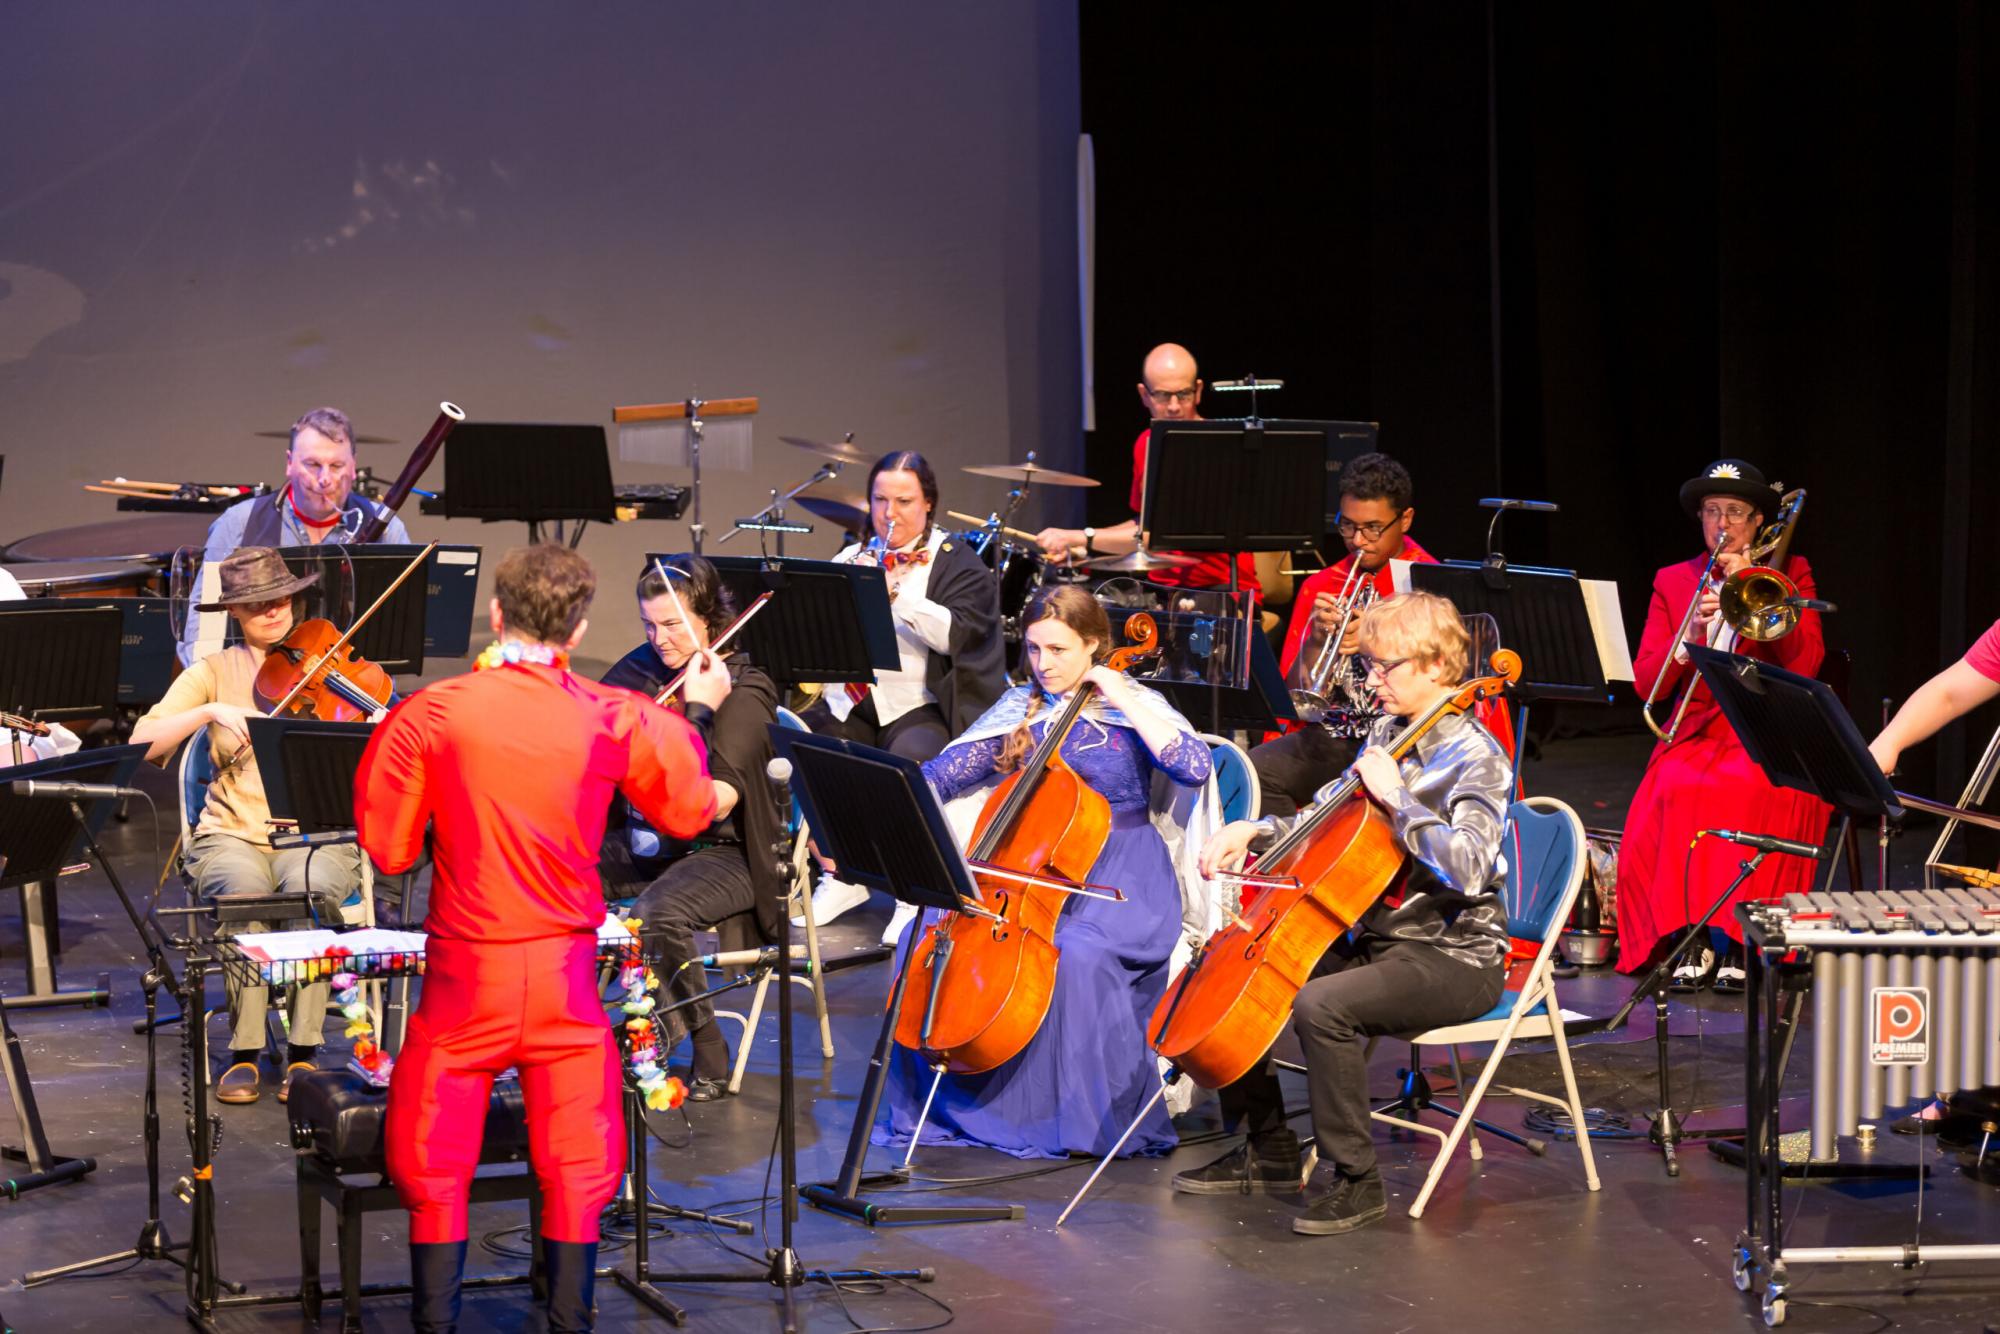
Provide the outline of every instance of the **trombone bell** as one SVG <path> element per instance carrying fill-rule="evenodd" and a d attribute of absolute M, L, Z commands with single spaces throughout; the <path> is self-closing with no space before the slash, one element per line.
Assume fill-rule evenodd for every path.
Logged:
<path fill-rule="evenodd" d="M 1788 601 L 1798 596 L 1796 587 L 1789 578 L 1771 567 L 1754 566 L 1739 571 L 1727 579 L 1718 592 L 1719 614 L 1739 637 L 1760 642 L 1774 641 L 1790 634 L 1797 626 L 1800 612 L 1797 607 L 1788 605 Z"/>

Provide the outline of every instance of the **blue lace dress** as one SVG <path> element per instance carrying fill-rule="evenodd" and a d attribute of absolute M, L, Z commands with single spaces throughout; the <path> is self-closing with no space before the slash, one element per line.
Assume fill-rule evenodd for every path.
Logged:
<path fill-rule="evenodd" d="M 995 1070 L 972 1076 L 945 1076 L 921 1133 L 921 1143 L 989 1147 L 1023 1159 L 1106 1154 L 1160 1085 L 1156 1059 L 1146 1044 L 1145 1026 L 1165 988 L 1169 958 L 1181 929 L 1181 894 L 1166 843 L 1149 821 L 1149 794 L 1156 767 L 1184 785 L 1199 785 L 1210 776 L 1211 754 L 1199 737 L 1181 732 L 1156 758 L 1134 730 L 1079 720 L 1063 746 L 1064 759 L 1112 808 L 1112 830 L 1088 880 L 1124 891 L 1125 903 L 1078 896 L 1069 899 L 1055 937 L 1060 951 L 1052 1006 L 1039 1032 L 1021 1053 Z M 934 1075 L 915 1053 L 899 1046 L 893 1052 L 882 1114 L 872 1132 L 876 1144 L 906 1145 Z M 992 777 L 1005 736 L 953 744 L 923 769 L 941 797 L 946 800 Z M 1157 1156 L 1178 1143 L 1163 1104 L 1156 1103 L 1122 1152 Z M 1038 742 L 1050 721 L 1046 713 L 1030 725 Z M 905 1003 L 923 1003 L 914 992 Z"/>

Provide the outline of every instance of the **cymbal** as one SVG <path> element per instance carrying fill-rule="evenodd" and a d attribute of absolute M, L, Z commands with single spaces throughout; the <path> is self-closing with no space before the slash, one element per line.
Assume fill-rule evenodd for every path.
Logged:
<path fill-rule="evenodd" d="M 1959 880 L 1971 888 L 1984 889 L 1993 889 L 2000 888 L 2000 871 L 1989 870 L 1945 864 L 1937 864 L 1934 869 L 1946 875 Z"/>
<path fill-rule="evenodd" d="M 1101 484 L 1096 479 L 1042 467 L 1031 460 L 1024 464 L 983 465 L 962 467 L 961 471 L 970 474 L 1035 485 L 1083 487 L 1095 487 Z"/>
<path fill-rule="evenodd" d="M 1199 563 L 1197 558 L 1176 553 L 1137 550 L 1121 555 L 1101 557 L 1080 563 L 1083 567 L 1099 573 L 1139 573 L 1156 569 L 1177 569 L 1190 567 Z"/>
<path fill-rule="evenodd" d="M 798 505 L 817 517 L 838 525 L 850 531 L 863 531 L 868 520 L 866 500 L 857 492 L 824 492 L 817 494 L 806 492 L 794 498 Z"/>
<path fill-rule="evenodd" d="M 401 443 L 396 439 L 365 434 L 353 436 L 352 444 L 357 445 L 391 445 Z M 255 431 L 254 436 L 261 438 L 280 439 L 289 441 L 291 434 L 290 429 Z"/>
<path fill-rule="evenodd" d="M 874 461 L 858 447 L 853 444 L 851 437 L 845 441 L 831 443 L 796 437 L 780 436 L 781 442 L 848 464 L 868 464 Z"/>

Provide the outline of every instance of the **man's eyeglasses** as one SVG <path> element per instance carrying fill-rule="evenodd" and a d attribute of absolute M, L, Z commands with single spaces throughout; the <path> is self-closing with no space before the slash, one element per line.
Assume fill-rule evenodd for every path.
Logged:
<path fill-rule="evenodd" d="M 1396 669 L 1413 660 L 1411 659 L 1382 660 L 1362 655 L 1355 660 L 1362 669 L 1364 678 L 1379 675 L 1384 680 Z"/>
<path fill-rule="evenodd" d="M 1343 517 L 1338 519 L 1335 525 L 1336 529 L 1343 538 L 1351 538 L 1358 534 L 1367 541 L 1372 542 L 1378 539 L 1401 519 L 1402 515 L 1400 511 L 1391 521 L 1357 524 Z"/>
<path fill-rule="evenodd" d="M 1152 400 L 1166 403 L 1193 404 L 1198 394 L 1198 387 L 1169 390 L 1159 390 L 1148 386 L 1145 391 Z"/>
<path fill-rule="evenodd" d="M 1704 506 L 1699 513 L 1700 520 L 1708 523 L 1721 522 L 1734 525 L 1744 523 L 1757 512 L 1745 506 Z"/>

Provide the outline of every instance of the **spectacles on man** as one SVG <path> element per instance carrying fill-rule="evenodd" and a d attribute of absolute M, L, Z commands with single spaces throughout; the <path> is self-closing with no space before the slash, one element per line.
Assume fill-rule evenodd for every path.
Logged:
<path fill-rule="evenodd" d="M 1756 512 L 1748 507 L 1738 506 L 1704 506 L 1699 513 L 1700 519 L 1706 523 L 1720 522 L 1737 525 L 1748 521 Z"/>
<path fill-rule="evenodd" d="M 1371 543 L 1378 539 L 1401 519 L 1403 512 L 1398 512 L 1396 516 L 1388 521 L 1374 521 L 1361 524 L 1357 524 L 1343 517 L 1336 520 L 1335 528 L 1343 538 L 1351 538 L 1358 534 Z"/>
<path fill-rule="evenodd" d="M 1356 660 L 1363 670 L 1364 678 L 1378 675 L 1385 680 L 1393 671 L 1411 661 L 1410 658 L 1391 660 L 1382 660 L 1363 655 Z"/>
<path fill-rule="evenodd" d="M 1148 386 L 1145 391 L 1152 400 L 1159 402 L 1177 404 L 1192 404 L 1195 400 L 1199 389 L 1195 387 L 1182 389 L 1160 390 Z"/>

